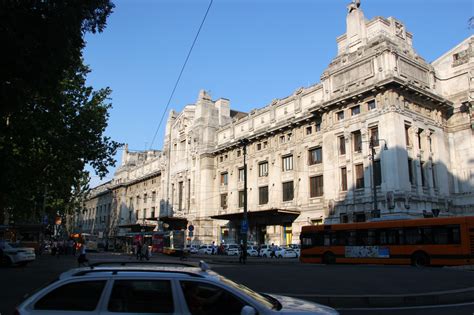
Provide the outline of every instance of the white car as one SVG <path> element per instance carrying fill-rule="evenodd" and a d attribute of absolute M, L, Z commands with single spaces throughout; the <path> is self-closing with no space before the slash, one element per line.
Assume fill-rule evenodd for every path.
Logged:
<path fill-rule="evenodd" d="M 197 254 L 199 249 L 199 246 L 197 245 L 186 245 L 186 247 L 185 247 L 187 251 L 191 254 Z"/>
<path fill-rule="evenodd" d="M 3 253 L 2 261 L 0 261 L 0 264 L 7 265 L 7 266 L 12 265 L 25 265 L 29 262 L 34 261 L 36 257 L 34 248 L 24 247 L 20 247 L 20 245 L 2 240 L 0 240 L 0 248 Z"/>
<path fill-rule="evenodd" d="M 257 249 L 259 247 L 251 245 L 247 247 L 247 255 L 252 257 L 256 257 L 259 256 L 259 253 Z"/>
<path fill-rule="evenodd" d="M 225 254 L 229 256 L 238 256 L 240 252 L 240 250 L 239 245 L 235 244 L 229 244 L 225 251 Z"/>
<path fill-rule="evenodd" d="M 271 255 L 272 249 L 271 251 L 272 246 L 270 245 L 261 245 L 261 248 L 259 252 L 259 256 L 262 257 L 266 258 L 271 257 Z M 277 250 L 278 248 L 279 247 L 274 245 L 274 249 Z"/>
<path fill-rule="evenodd" d="M 122 313 L 133 314 L 145 313 L 150 314 L 173 314 L 177 315 L 202 314 L 286 315 L 300 314 L 327 315 L 338 314 L 336 310 L 316 303 L 285 296 L 257 293 L 210 270 L 206 263 L 200 262 L 200 268 L 187 266 L 158 265 L 132 263 L 122 264 L 109 263 L 97 264 L 90 267 L 72 269 L 60 275 L 59 279 L 28 297 L 17 308 L 14 314 L 31 315 L 58 314 L 77 314 L 102 315 Z"/>
<path fill-rule="evenodd" d="M 199 254 L 203 255 L 201 254 L 211 255 L 212 253 L 212 245 L 201 245 L 198 250 L 198 254 Z"/>
<path fill-rule="evenodd" d="M 275 252 L 276 257 L 279 258 L 298 258 L 298 254 L 297 253 L 294 249 L 290 248 L 278 248 Z"/>

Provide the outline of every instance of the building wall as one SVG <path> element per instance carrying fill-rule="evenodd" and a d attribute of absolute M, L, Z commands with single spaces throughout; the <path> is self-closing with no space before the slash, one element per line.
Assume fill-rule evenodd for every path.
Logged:
<path fill-rule="evenodd" d="M 223 239 L 234 242 L 239 240 L 241 219 L 234 219 L 244 210 L 238 196 L 245 187 L 239 169 L 243 168 L 243 139 L 248 140 L 247 153 L 248 211 L 256 213 L 294 211 L 301 213 L 289 221 L 263 217 L 263 225 L 250 228 L 250 240 L 269 243 L 297 242 L 302 225 L 375 219 L 379 214 L 374 208 L 373 182 L 374 164 L 371 140 L 376 128 L 378 143 L 373 145 L 376 165 L 380 165 L 380 183 L 376 188 L 376 210 L 380 210 L 381 219 L 419 217 L 433 214 L 442 216 L 474 214 L 474 155 L 472 98 L 474 94 L 473 37 L 467 39 L 430 65 L 412 48 L 412 35 L 398 19 L 377 17 L 368 21 L 360 8 L 352 7 L 348 12 L 346 33 L 337 38 L 338 53 L 321 76 L 321 82 L 305 88 L 298 88 L 290 95 L 247 113 L 232 111 L 228 99 L 213 100 L 207 92 L 200 91 L 195 104 L 186 105 L 181 113 L 170 111 L 162 151 L 128 152 L 127 148 L 110 187 L 120 213 L 120 222 L 138 223 L 129 217 L 129 212 L 148 210 L 152 205 L 136 199 L 156 190 L 157 198 L 153 206 L 160 206 L 159 217 L 180 217 L 196 227 L 192 242 L 207 243 Z M 321 151 L 321 160 L 310 162 L 310 152 L 318 147 Z M 260 202 L 258 190 L 268 186 L 268 202 Z M 288 182 L 292 182 L 293 198 L 283 199 Z M 232 220 L 219 220 L 210 218 L 219 215 L 234 215 Z M 285 159 L 292 156 L 292 169 L 284 170 Z M 258 174 L 262 162 L 268 163 L 266 175 Z M 310 185 L 321 180 L 323 184 L 319 191 Z M 345 147 L 345 152 L 341 152 L 341 142 Z M 343 181 L 343 167 L 347 181 Z"/>

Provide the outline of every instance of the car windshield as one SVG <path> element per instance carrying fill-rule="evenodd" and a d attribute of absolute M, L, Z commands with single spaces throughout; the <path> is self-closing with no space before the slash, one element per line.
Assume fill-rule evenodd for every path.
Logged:
<path fill-rule="evenodd" d="M 241 284 L 236 283 L 222 276 L 219 276 L 219 280 L 223 283 L 239 291 L 245 295 L 250 297 L 257 301 L 266 307 L 272 309 L 280 309 L 281 305 L 278 301 L 262 295 L 256 292 Z"/>

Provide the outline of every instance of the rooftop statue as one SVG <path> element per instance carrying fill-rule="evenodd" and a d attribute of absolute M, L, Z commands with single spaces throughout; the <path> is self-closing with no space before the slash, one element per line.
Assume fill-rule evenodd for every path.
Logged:
<path fill-rule="evenodd" d="M 347 7 L 348 11 L 348 13 L 351 13 L 353 10 L 357 10 L 360 6 L 360 0 L 352 0 Z"/>

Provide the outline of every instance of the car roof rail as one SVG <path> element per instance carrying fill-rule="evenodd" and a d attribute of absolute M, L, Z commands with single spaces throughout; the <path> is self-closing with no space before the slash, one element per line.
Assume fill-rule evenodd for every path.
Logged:
<path fill-rule="evenodd" d="M 93 273 L 106 272 L 112 272 L 113 275 L 116 275 L 120 272 L 147 272 L 166 273 L 185 274 L 194 277 L 198 277 L 202 278 L 202 274 L 185 271 L 177 270 L 167 270 L 145 269 L 119 269 L 111 267 L 112 268 L 98 269 L 92 269 L 80 270 L 72 274 L 71 276 L 82 276 Z"/>
<path fill-rule="evenodd" d="M 189 263 L 181 262 L 159 261 L 145 261 L 147 262 L 139 261 L 103 261 L 101 262 L 97 262 L 90 264 L 89 265 L 90 269 L 94 269 L 95 267 L 104 266 L 113 266 L 120 265 L 118 266 L 137 265 L 146 265 L 163 266 L 163 265 L 170 266 L 193 267 L 197 267 L 196 265 Z"/>

